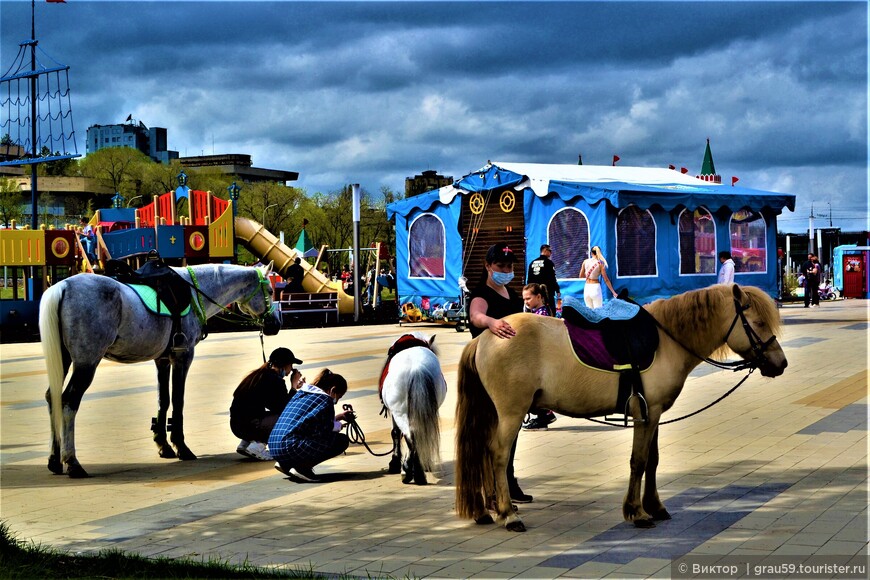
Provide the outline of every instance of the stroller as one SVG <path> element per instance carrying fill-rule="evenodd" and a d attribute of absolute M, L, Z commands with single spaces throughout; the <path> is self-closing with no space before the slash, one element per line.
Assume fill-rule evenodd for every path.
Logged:
<path fill-rule="evenodd" d="M 468 315 L 467 308 L 469 291 L 467 287 L 467 280 L 464 276 L 459 278 L 458 283 L 460 291 L 459 302 L 452 304 L 450 308 L 445 308 L 443 316 L 446 321 L 455 323 L 455 328 L 457 332 L 463 332 L 468 325 Z"/>

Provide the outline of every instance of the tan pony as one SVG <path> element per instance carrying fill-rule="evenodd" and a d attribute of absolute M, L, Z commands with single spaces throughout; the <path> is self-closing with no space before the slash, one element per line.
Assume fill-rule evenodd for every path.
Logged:
<path fill-rule="evenodd" d="M 596 417 L 615 412 L 619 379 L 617 373 L 593 369 L 576 361 L 565 325 L 560 319 L 518 313 L 507 318 L 517 335 L 505 341 L 486 331 L 466 346 L 459 362 L 455 478 L 457 515 L 481 523 L 492 523 L 487 499 L 495 493 L 498 521 L 511 531 L 525 531 L 525 527 L 511 505 L 505 471 L 511 447 L 529 408 L 546 408 L 571 417 Z M 781 322 L 774 302 L 762 289 L 735 285 L 717 285 L 655 302 L 645 306 L 659 324 L 659 344 L 653 364 L 642 375 L 649 420 L 643 423 L 637 397 L 631 398 L 630 411 L 635 420 L 628 490 L 623 503 L 624 518 L 639 527 L 654 527 L 654 520 L 671 519 L 657 492 L 656 471 L 659 462 L 658 427 L 661 414 L 673 406 L 691 370 L 712 354 L 724 352 L 727 347 L 756 366 L 765 377 L 781 376 L 788 362 L 775 336 Z M 645 485 L 641 499 L 641 482 L 645 475 Z"/>

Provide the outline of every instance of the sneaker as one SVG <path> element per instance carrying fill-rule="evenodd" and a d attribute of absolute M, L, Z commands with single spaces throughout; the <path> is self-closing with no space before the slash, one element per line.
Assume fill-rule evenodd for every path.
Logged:
<path fill-rule="evenodd" d="M 525 430 L 548 430 L 548 424 L 553 421 L 549 421 L 547 417 L 537 417 L 537 416 L 522 424 L 522 428 Z"/>
<path fill-rule="evenodd" d="M 255 459 L 263 461 L 272 461 L 273 459 L 267 448 L 266 444 L 259 442 L 251 442 L 246 451 L 247 455 Z"/>
<path fill-rule="evenodd" d="M 313 483 L 319 481 L 318 477 L 311 468 L 294 467 L 289 470 L 289 475 L 305 482 Z"/>
<path fill-rule="evenodd" d="M 244 456 L 248 457 L 250 456 L 247 451 L 247 449 L 250 444 L 250 442 L 246 440 L 241 440 L 239 444 L 236 449 L 236 452 Z"/>
<path fill-rule="evenodd" d="M 274 465 L 275 469 L 283 474 L 288 477 L 291 477 L 291 470 L 290 468 L 286 468 L 282 466 L 280 462 L 276 462 Z"/>
<path fill-rule="evenodd" d="M 524 493 L 519 486 L 518 482 L 515 480 L 509 483 L 509 491 L 512 502 L 519 503 L 531 503 L 533 500 L 533 496 Z"/>

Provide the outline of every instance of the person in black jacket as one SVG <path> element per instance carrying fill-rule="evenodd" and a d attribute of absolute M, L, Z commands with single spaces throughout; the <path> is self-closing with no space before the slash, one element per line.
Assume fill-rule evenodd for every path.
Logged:
<path fill-rule="evenodd" d="M 555 297 L 560 291 L 559 285 L 557 281 L 554 264 L 550 258 L 552 254 L 551 247 L 547 244 L 543 244 L 540 249 L 541 255 L 530 263 L 529 265 L 526 283 L 532 283 L 543 284 L 546 288 L 546 294 L 544 297 L 544 301 L 547 305 L 550 316 L 555 316 L 555 306 L 556 302 Z"/>
<path fill-rule="evenodd" d="M 271 460 L 272 458 L 266 446 L 270 433 L 290 399 L 304 380 L 299 371 L 293 365 L 302 363 L 288 348 L 280 347 L 272 352 L 268 361 L 247 375 L 234 392 L 230 413 L 230 426 L 233 433 L 242 440 L 237 447 L 237 452 L 248 457 L 261 460 Z M 291 386 L 288 392 L 284 377 L 291 376 Z"/>

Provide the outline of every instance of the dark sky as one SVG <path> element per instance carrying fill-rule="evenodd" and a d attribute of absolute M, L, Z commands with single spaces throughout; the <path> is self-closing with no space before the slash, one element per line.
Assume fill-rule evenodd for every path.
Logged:
<path fill-rule="evenodd" d="M 70 68 L 71 99 L 79 152 L 84 153 L 87 126 L 123 122 L 130 115 L 148 125 L 168 128 L 169 147 L 184 155 L 247 153 L 258 167 L 299 171 L 298 185 L 311 193 L 333 191 L 352 181 L 375 193 L 382 185 L 403 192 L 405 178 L 430 168 L 457 179 L 492 160 L 555 163 L 608 164 L 615 153 L 625 166 L 687 167 L 693 175 L 700 170 L 706 139 L 710 138 L 716 169 L 726 183 L 738 175 L 741 186 L 797 194 L 797 210 L 780 216 L 781 231 L 806 231 L 811 204 L 818 223 L 851 230 L 868 229 L 867 193 L 867 2 L 213 2 L 102 2 L 70 0 L 65 4 L 36 3 L 36 30 L 42 51 Z M 12 67 L 20 42 L 30 37 L 30 1 L 0 0 L 0 69 Z"/>

